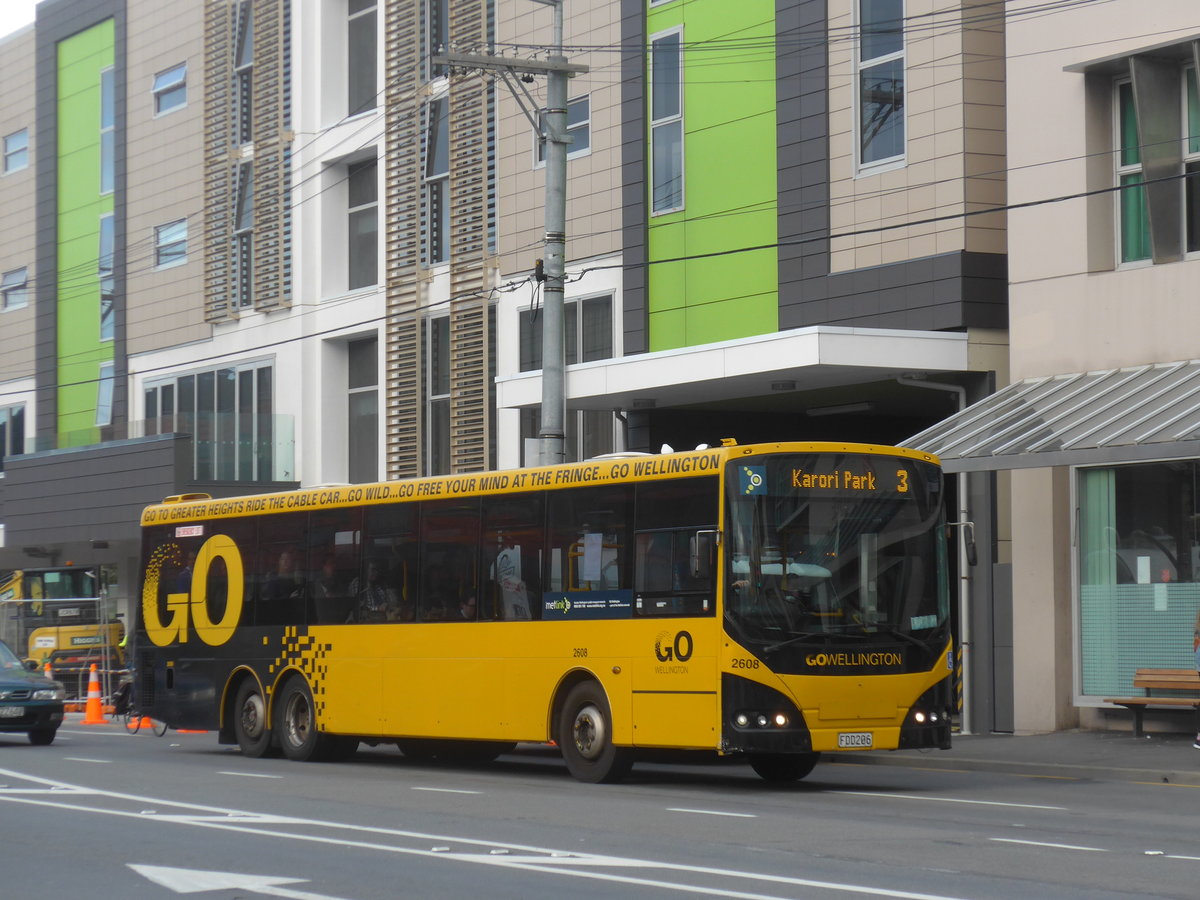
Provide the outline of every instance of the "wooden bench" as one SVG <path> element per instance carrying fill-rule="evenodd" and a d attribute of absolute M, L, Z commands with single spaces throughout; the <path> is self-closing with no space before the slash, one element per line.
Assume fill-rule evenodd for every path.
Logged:
<path fill-rule="evenodd" d="M 1150 706 L 1188 708 L 1200 708 L 1200 673 L 1191 669 L 1138 669 L 1135 673 L 1133 685 L 1146 693 L 1142 697 L 1105 698 L 1105 702 L 1129 708 L 1134 716 L 1133 735 L 1141 738 L 1144 709 Z M 1167 691 L 1177 692 L 1169 696 L 1159 696 L 1152 692 Z M 1178 692 L 1188 692 L 1194 696 L 1185 696 Z"/>

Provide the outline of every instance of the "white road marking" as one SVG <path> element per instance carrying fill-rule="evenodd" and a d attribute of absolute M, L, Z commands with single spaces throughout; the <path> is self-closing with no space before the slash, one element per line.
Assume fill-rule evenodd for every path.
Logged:
<path fill-rule="evenodd" d="M 652 887 L 688 894 L 751 900 L 789 900 L 784 896 L 676 881 L 649 879 L 621 873 L 585 870 L 627 868 L 726 879 L 735 882 L 757 881 L 788 888 L 804 888 L 906 900 L 960 900 L 951 896 L 770 874 L 614 856 L 569 853 L 556 849 L 321 820 L 283 817 L 83 787 L 0 768 L 0 776 L 42 785 L 39 794 L 0 789 L 0 801 L 127 818 L 151 818 L 162 822 L 339 847 L 346 847 L 623 884 Z M 107 802 L 122 801 L 141 810 L 85 805 L 83 798 L 102 798 Z M 312 833 L 313 829 L 372 836 L 371 840 Z M 451 853 L 422 848 L 434 842 L 451 844 Z M 400 839 L 422 842 L 422 847 L 408 847 L 382 841 Z M 150 804 L 181 811 L 165 815 L 145 808 Z M 295 825 L 306 830 L 289 832 L 268 825 Z M 500 847 L 522 855 L 501 855 L 490 852 Z M 473 850 L 453 851 L 453 845 Z"/>
<path fill-rule="evenodd" d="M 717 816 L 721 816 L 747 818 L 757 818 L 757 814 L 752 814 L 732 812 L 685 808 L 667 808 L 667 811 Z"/>
<path fill-rule="evenodd" d="M 276 779 L 281 779 L 285 776 L 280 775 L 259 773 L 240 772 L 223 770 L 216 774 L 253 778 Z"/>
<path fill-rule="evenodd" d="M 111 763 L 111 760 L 106 760 L 90 758 L 68 757 L 64 757 L 64 760 L 71 761 L 106 764 Z"/>
<path fill-rule="evenodd" d="M 992 841 L 999 842 L 1036 846 L 1049 848 L 1093 852 L 1111 852 L 1104 848 L 1100 848 L 1076 845 L 1005 838 L 991 838 Z"/>
<path fill-rule="evenodd" d="M 133 870 L 154 883 L 179 893 L 198 893 L 222 890 L 246 891 L 267 896 L 282 897 L 291 900 L 339 900 L 335 897 L 281 887 L 285 884 L 303 883 L 305 879 L 266 876 L 133 864 L 126 864 Z"/>
<path fill-rule="evenodd" d="M 874 792 L 839 790 L 829 790 L 824 793 L 852 795 L 883 799 L 897 799 L 964 804 L 1003 807 L 1047 810 L 1054 811 L 1067 811 L 1067 807 L 994 801 L 972 800 L 968 799 L 901 794 L 882 792 Z"/>
<path fill-rule="evenodd" d="M 429 787 L 412 787 L 411 790 L 418 791 L 474 795 L 481 794 L 481 791 Z"/>

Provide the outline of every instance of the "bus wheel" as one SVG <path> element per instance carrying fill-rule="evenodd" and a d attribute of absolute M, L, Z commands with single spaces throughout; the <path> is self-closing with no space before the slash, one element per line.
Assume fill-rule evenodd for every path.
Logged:
<path fill-rule="evenodd" d="M 267 723 L 265 699 L 254 681 L 248 678 L 240 684 L 235 698 L 234 721 L 235 735 L 244 755 L 254 758 L 264 757 L 270 754 L 271 746 L 271 736 Z"/>
<path fill-rule="evenodd" d="M 334 759 L 349 746 L 349 740 L 340 736 L 325 734 L 318 731 L 312 694 L 306 680 L 301 677 L 294 677 L 287 682 L 277 703 L 276 731 L 283 753 L 287 758 L 297 761 L 325 761 Z M 357 740 L 352 747 L 357 748 Z"/>
<path fill-rule="evenodd" d="M 810 774 L 819 758 L 819 752 L 808 754 L 761 754 L 751 755 L 749 760 L 752 768 L 760 777 L 769 782 L 782 783 L 800 780 Z"/>
<path fill-rule="evenodd" d="M 629 773 L 633 761 L 630 751 L 616 748 L 612 742 L 611 714 L 605 694 L 595 682 L 582 682 L 571 689 L 561 710 L 557 731 L 558 741 L 568 769 L 576 779 L 590 783 L 610 783 L 618 781 Z"/>

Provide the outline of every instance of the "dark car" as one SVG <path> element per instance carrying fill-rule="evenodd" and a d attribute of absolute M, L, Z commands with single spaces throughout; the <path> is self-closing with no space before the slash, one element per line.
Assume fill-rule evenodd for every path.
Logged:
<path fill-rule="evenodd" d="M 65 692 L 62 684 L 42 676 L 35 661 L 24 662 L 4 643 L 0 641 L 0 733 L 25 732 L 34 745 L 48 745 L 53 741 L 57 730 L 63 721 Z"/>

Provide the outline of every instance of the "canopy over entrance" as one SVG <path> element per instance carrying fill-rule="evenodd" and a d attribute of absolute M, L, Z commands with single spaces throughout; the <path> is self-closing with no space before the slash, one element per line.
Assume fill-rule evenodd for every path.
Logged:
<path fill-rule="evenodd" d="M 1100 371 L 1029 378 L 1014 383 L 908 439 L 906 445 L 940 456 L 947 473 L 1084 464 L 1107 464 L 1145 460 L 1200 456 L 1200 359 Z"/>

